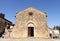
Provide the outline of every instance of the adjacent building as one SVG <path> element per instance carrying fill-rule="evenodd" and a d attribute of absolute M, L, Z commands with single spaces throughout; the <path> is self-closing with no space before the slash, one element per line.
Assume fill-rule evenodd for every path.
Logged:
<path fill-rule="evenodd" d="M 8 25 L 6 24 L 13 25 L 13 23 L 5 18 L 5 15 L 2 13 L 0 13 L 0 38 L 5 31 L 5 27 Z"/>

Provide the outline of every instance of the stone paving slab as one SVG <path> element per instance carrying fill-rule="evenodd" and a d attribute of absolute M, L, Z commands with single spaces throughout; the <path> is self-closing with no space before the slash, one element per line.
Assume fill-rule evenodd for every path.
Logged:
<path fill-rule="evenodd" d="M 15 39 L 2 39 L 1 37 L 0 41 L 60 41 L 60 39 L 46 39 L 34 38 L 27 38 Z"/>

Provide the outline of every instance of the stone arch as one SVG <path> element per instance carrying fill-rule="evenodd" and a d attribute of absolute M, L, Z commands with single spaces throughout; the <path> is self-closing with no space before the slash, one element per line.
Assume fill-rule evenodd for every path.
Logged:
<path fill-rule="evenodd" d="M 37 26 L 36 23 L 37 25 L 36 21 L 34 22 L 33 20 L 29 20 L 26 24 L 27 28 L 29 25 L 35 26 L 33 27 Z"/>
<path fill-rule="evenodd" d="M 31 22 L 30 22 L 26 25 L 29 27 L 34 27 L 34 24 Z"/>

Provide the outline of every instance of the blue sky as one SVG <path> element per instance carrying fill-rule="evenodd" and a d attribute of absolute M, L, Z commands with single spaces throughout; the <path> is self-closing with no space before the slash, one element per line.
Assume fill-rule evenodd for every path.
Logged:
<path fill-rule="evenodd" d="M 60 25 L 60 0 L 0 0 L 0 13 L 4 13 L 5 14 L 5 18 L 13 22 L 14 24 L 15 22 L 15 16 L 17 11 L 20 11 L 24 9 L 29 7 L 30 6 L 31 6 L 42 11 L 46 11 L 48 17 L 47 18 L 48 27 L 53 27 L 55 25 Z"/>

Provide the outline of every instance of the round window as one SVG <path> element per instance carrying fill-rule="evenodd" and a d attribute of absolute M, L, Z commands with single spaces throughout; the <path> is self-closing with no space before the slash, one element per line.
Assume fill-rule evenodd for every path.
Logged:
<path fill-rule="evenodd" d="M 32 16 L 34 14 L 31 12 L 29 12 L 29 15 Z"/>

